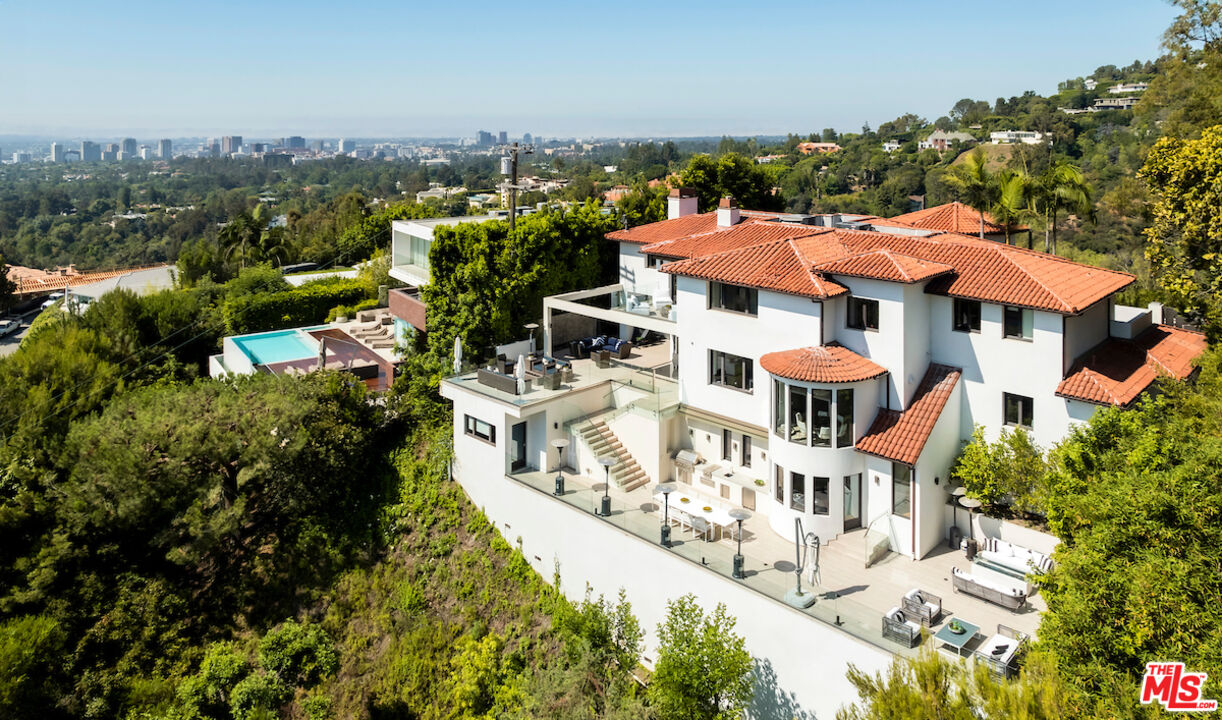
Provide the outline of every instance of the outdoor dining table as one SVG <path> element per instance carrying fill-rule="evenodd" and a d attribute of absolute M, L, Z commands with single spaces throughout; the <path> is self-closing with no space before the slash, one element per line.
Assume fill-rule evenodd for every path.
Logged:
<path fill-rule="evenodd" d="M 962 656 L 966 645 L 977 636 L 980 626 L 961 619 L 953 620 L 963 627 L 963 633 L 956 633 L 951 630 L 951 622 L 947 622 L 934 635 L 934 639 L 939 641 L 946 647 L 953 649 L 957 655 Z"/>
<path fill-rule="evenodd" d="M 729 513 L 728 509 L 709 499 L 696 494 L 683 491 L 677 491 L 670 494 L 670 505 L 671 512 L 680 512 L 694 518 L 701 518 L 720 529 L 730 527 L 736 522 Z M 660 504 L 666 501 L 661 492 L 655 492 L 653 497 Z"/>

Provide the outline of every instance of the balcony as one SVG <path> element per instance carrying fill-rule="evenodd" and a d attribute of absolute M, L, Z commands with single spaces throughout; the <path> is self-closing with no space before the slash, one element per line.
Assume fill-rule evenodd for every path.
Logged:
<path fill-rule="evenodd" d="M 596 320 L 600 320 L 667 335 L 673 335 L 677 332 L 676 313 L 673 303 L 664 299 L 655 301 L 650 295 L 627 291 L 621 283 L 596 288 L 555 295 L 544 299 L 545 350 L 550 352 L 552 341 L 552 313 L 569 313 Z"/>

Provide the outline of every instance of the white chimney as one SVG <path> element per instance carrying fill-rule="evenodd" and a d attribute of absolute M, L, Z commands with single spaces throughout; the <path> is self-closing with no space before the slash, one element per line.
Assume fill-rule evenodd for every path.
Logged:
<path fill-rule="evenodd" d="M 690 188 L 676 188 L 671 190 L 668 199 L 668 219 L 674 219 L 698 213 L 698 198 L 695 190 Z"/>
<path fill-rule="evenodd" d="M 717 223 L 719 227 L 730 227 L 739 223 L 740 217 L 739 209 L 736 202 L 732 196 L 726 196 L 721 199 L 717 212 Z"/>

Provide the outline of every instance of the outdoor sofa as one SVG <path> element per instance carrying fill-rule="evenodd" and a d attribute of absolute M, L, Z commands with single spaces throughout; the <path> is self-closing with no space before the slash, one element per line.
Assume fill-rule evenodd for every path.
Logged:
<path fill-rule="evenodd" d="M 588 358 L 592 352 L 607 351 L 613 356 L 619 359 L 624 359 L 629 357 L 633 345 L 631 341 L 605 336 L 589 337 L 572 341 L 570 345 L 570 355 L 576 358 Z"/>
<path fill-rule="evenodd" d="M 986 664 L 994 675 L 1003 678 L 1013 677 L 1017 672 L 1020 661 L 1027 648 L 1028 635 L 1000 624 L 997 627 L 997 633 L 980 645 L 975 652 L 976 660 Z"/>
<path fill-rule="evenodd" d="M 984 577 L 975 573 L 966 573 L 955 567 L 952 571 L 952 584 L 955 591 L 974 596 L 1015 612 L 1026 603 L 1027 593 L 1025 589 L 1004 583 L 992 577 Z"/>

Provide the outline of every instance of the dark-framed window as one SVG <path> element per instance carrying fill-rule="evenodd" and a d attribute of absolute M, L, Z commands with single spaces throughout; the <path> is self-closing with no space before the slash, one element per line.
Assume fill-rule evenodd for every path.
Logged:
<path fill-rule="evenodd" d="M 804 513 L 806 508 L 805 479 L 804 474 L 794 472 L 790 472 L 790 508 Z"/>
<path fill-rule="evenodd" d="M 953 327 L 954 331 L 971 333 L 980 332 L 981 324 L 981 305 L 979 301 L 954 298 L 952 311 Z"/>
<path fill-rule="evenodd" d="M 710 350 L 709 355 L 710 360 L 709 370 L 710 384 L 725 386 L 749 392 L 753 392 L 753 360 L 720 351 Z"/>
<path fill-rule="evenodd" d="M 892 514 L 907 518 L 911 518 L 911 467 L 898 463 L 892 463 L 892 483 L 893 487 L 892 504 Z"/>
<path fill-rule="evenodd" d="M 789 436 L 790 441 L 804 445 L 807 444 L 809 429 L 809 420 L 808 403 L 809 391 L 802 386 L 790 385 L 789 390 L 790 431 Z"/>
<path fill-rule="evenodd" d="M 1005 306 L 1003 312 L 1003 338 L 1031 340 L 1033 336 L 1033 310 L 1010 306 Z"/>
<path fill-rule="evenodd" d="M 496 443 L 495 432 L 496 428 L 491 424 L 469 415 L 464 415 L 464 431 L 466 435 L 494 444 Z"/>
<path fill-rule="evenodd" d="M 813 514 L 818 515 L 830 515 L 829 477 L 811 477 L 811 484 L 812 504 Z"/>
<path fill-rule="evenodd" d="M 828 389 L 817 389 L 811 389 L 811 403 L 810 407 L 811 419 L 811 442 L 814 447 L 830 447 L 832 443 L 832 391 Z"/>
<path fill-rule="evenodd" d="M 1030 429 L 1033 424 L 1033 398 L 1009 393 L 1003 393 L 1004 425 L 1015 426 Z"/>
<path fill-rule="evenodd" d="M 847 302 L 847 315 L 846 324 L 849 328 L 861 330 L 877 330 L 879 326 L 879 301 L 850 296 Z"/>
<path fill-rule="evenodd" d="M 782 381 L 774 380 L 773 394 L 774 410 L 774 430 L 776 434 L 782 436 L 785 434 L 786 420 L 785 414 L 786 408 L 786 402 L 785 398 L 786 386 Z"/>
<path fill-rule="evenodd" d="M 728 461 L 732 460 L 732 432 L 728 429 L 723 429 L 722 438 L 722 459 Z"/>
<path fill-rule="evenodd" d="M 777 502 L 782 505 L 784 504 L 785 494 L 785 487 L 784 482 L 785 472 L 780 465 L 775 465 L 775 497 Z"/>
<path fill-rule="evenodd" d="M 751 467 L 752 459 L 752 441 L 749 435 L 744 434 L 742 437 L 741 458 L 741 465 L 744 467 Z"/>
<path fill-rule="evenodd" d="M 758 291 L 752 288 L 715 282 L 709 282 L 709 308 L 753 315 L 758 314 Z"/>
<path fill-rule="evenodd" d="M 837 448 L 851 447 L 854 443 L 854 393 L 852 389 L 841 389 L 836 391 L 836 427 L 837 435 L 836 444 Z"/>

